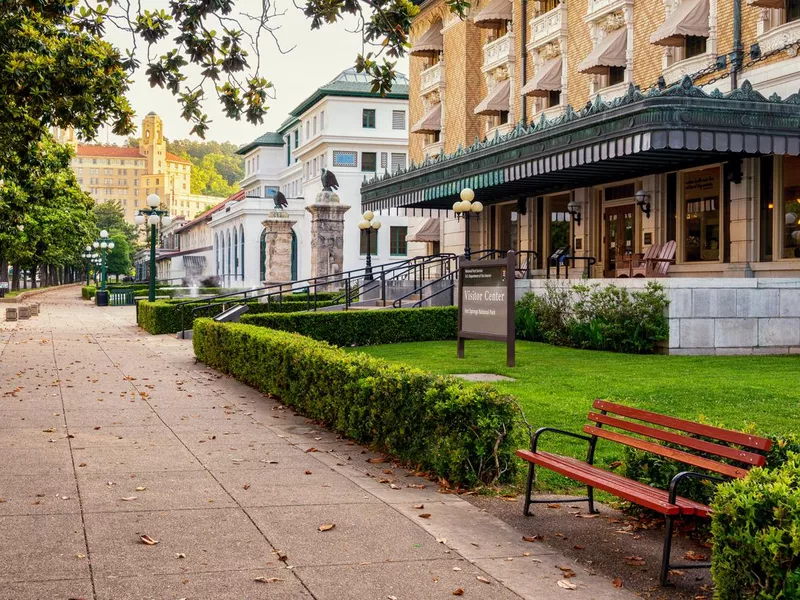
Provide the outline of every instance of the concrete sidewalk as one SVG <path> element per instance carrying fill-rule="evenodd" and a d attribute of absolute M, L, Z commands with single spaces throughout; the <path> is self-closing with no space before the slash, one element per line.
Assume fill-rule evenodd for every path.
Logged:
<path fill-rule="evenodd" d="M 273 400 L 194 361 L 190 342 L 138 332 L 132 307 L 98 308 L 79 299 L 77 289 L 58 289 L 40 296 L 42 314 L 28 321 L 0 324 L 0 525 L 0 599 L 264 599 L 397 600 L 463 597 L 489 599 L 533 598 L 618 599 L 635 597 L 602 577 L 589 574 L 543 544 L 524 542 L 518 532 L 456 496 L 438 493 L 438 486 L 385 463 L 366 462 L 379 456 L 327 432 Z M 564 581 L 562 569 L 572 566 L 577 575 Z M 154 545 L 143 544 L 141 535 L 159 541 Z M 559 580 L 577 586 L 574 590 L 559 587 Z"/>

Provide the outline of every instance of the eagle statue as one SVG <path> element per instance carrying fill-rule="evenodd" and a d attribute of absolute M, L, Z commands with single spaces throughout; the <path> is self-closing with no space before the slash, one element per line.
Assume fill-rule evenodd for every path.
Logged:
<path fill-rule="evenodd" d="M 279 190 L 274 198 L 275 207 L 273 207 L 277 210 L 288 208 L 288 202 L 286 196 Z"/>
<path fill-rule="evenodd" d="M 337 190 L 339 186 L 338 182 L 334 173 L 330 171 L 325 168 L 321 169 L 321 180 L 323 188 L 323 191 L 330 191 Z"/>

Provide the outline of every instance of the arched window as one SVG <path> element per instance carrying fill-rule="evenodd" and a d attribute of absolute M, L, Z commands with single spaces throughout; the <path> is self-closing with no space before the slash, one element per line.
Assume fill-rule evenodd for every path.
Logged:
<path fill-rule="evenodd" d="M 240 224 L 239 235 L 240 253 L 239 251 L 240 261 L 240 269 L 242 281 L 246 280 L 245 279 L 245 262 L 244 257 L 245 251 L 244 238 L 244 234 L 243 225 Z"/>
<path fill-rule="evenodd" d="M 216 276 L 220 276 L 220 256 L 219 237 L 218 233 L 215 233 L 214 238 L 215 265 L 215 272 Z"/>
<path fill-rule="evenodd" d="M 266 279 L 266 229 L 263 229 L 260 236 L 260 251 L 259 280 L 260 282 L 264 282 Z"/>
<path fill-rule="evenodd" d="M 234 277 L 234 281 L 238 280 L 239 270 L 239 253 L 238 234 L 238 230 L 234 227 L 233 240 L 233 252 L 234 268 L 233 273 Z"/>
<path fill-rule="evenodd" d="M 227 251 L 226 260 L 226 272 L 228 276 L 228 280 L 230 283 L 231 268 L 232 264 L 231 255 L 232 254 L 230 230 L 228 230 L 226 238 L 226 247 Z"/>

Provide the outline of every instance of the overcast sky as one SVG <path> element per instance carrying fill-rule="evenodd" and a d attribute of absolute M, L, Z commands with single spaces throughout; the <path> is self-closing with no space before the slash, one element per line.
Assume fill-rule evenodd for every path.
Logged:
<path fill-rule="evenodd" d="M 352 19 L 314 31 L 310 30 L 310 20 L 289 0 L 276 0 L 278 12 L 285 10 L 286 15 L 275 17 L 272 23 L 281 27 L 275 34 L 284 50 L 293 49 L 285 55 L 281 53 L 273 39 L 263 35 L 259 45 L 261 56 L 261 75 L 274 84 L 275 99 L 268 102 L 270 108 L 262 125 L 253 125 L 244 120 L 236 121 L 225 118 L 212 87 L 207 88 L 204 110 L 212 121 L 206 139 L 244 144 L 265 132 L 274 130 L 287 118 L 288 113 L 319 87 L 331 80 L 343 70 L 354 65 L 355 59 L 362 47 L 360 34 L 347 32 L 355 29 L 356 21 Z M 191 124 L 182 119 L 176 98 L 168 91 L 150 87 L 145 74 L 146 56 L 140 40 L 139 58 L 143 66 L 134 74 L 134 83 L 128 97 L 136 113 L 137 129 L 144 115 L 151 111 L 157 112 L 165 121 L 164 135 L 171 139 L 190 138 Z M 131 47 L 130 35 L 108 26 L 105 37 L 122 50 Z M 251 14 L 260 13 L 261 0 L 236 0 L 237 9 Z M 142 9 L 163 9 L 169 12 L 167 0 L 141 0 Z M 119 139 L 105 129 L 98 137 L 97 142 L 121 143 Z M 398 62 L 398 70 L 407 74 L 407 58 Z M 173 47 L 170 43 L 158 46 L 159 54 Z M 239 21 L 247 28 L 247 19 L 243 18 Z"/>

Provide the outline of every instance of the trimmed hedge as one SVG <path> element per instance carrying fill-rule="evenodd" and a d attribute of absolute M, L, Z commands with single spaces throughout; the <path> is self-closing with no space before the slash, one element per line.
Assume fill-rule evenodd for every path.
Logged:
<path fill-rule="evenodd" d="M 89 286 L 83 286 L 81 289 L 81 295 L 84 300 L 90 300 L 94 298 L 96 294 L 96 286 L 91 285 Z"/>
<path fill-rule="evenodd" d="M 468 384 L 451 377 L 436 376 L 424 371 L 374 358 L 361 353 L 352 353 L 300 335 L 242 324 L 218 323 L 208 319 L 197 319 L 194 328 L 193 343 L 196 357 L 201 361 L 267 393 L 278 396 L 286 404 L 358 442 L 372 444 L 376 448 L 436 474 L 454 485 L 472 485 L 512 480 L 516 467 L 513 453 L 522 441 L 518 433 L 519 411 L 510 396 L 500 394 L 493 386 Z"/>
<path fill-rule="evenodd" d="M 242 323 L 274 329 L 293 332 L 339 346 L 361 346 L 420 341 L 456 339 L 458 318 L 457 307 L 434 307 L 426 308 L 379 310 L 357 310 L 337 312 L 310 312 L 285 315 L 275 314 L 265 314 L 243 315 Z"/>
<path fill-rule="evenodd" d="M 181 297 L 180 299 L 158 300 L 152 303 L 145 301 L 137 302 L 137 324 L 148 332 L 155 335 L 181 332 L 181 312 L 183 312 L 183 324 L 186 329 L 192 328 L 194 318 L 198 316 L 205 317 L 213 317 L 221 313 L 225 304 L 234 302 L 232 300 L 220 299 L 215 301 L 212 305 L 193 314 L 192 309 L 208 302 L 203 300 L 192 304 L 180 305 L 187 300 Z M 305 301 L 290 301 L 267 303 L 261 303 L 257 301 L 246 302 L 251 314 L 305 311 L 309 304 Z M 317 307 L 329 306 L 332 302 L 328 300 L 317 300 Z"/>
<path fill-rule="evenodd" d="M 783 465 L 772 470 L 755 468 L 743 479 L 720 485 L 713 504 L 712 523 L 713 542 L 712 555 L 712 576 L 716 586 L 715 598 L 730 600 L 758 599 L 763 600 L 787 600 L 800 598 L 800 454 L 791 454 Z"/>

